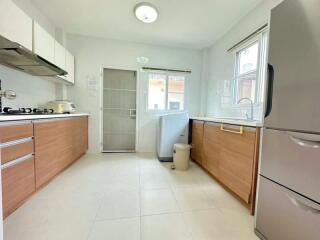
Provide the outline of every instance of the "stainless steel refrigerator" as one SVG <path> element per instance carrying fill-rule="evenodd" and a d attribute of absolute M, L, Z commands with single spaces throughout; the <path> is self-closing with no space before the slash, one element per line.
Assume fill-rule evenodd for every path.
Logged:
<path fill-rule="evenodd" d="M 262 239 L 275 240 L 320 240 L 320 234 L 320 0 L 286 0 L 272 10 L 270 22 L 268 80 L 266 116 L 262 139 L 261 160 L 258 190 L 257 211 L 255 226 L 256 232 Z"/>

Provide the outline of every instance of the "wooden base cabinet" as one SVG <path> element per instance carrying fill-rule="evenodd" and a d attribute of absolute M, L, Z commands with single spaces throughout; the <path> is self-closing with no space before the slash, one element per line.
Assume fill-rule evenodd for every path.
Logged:
<path fill-rule="evenodd" d="M 31 121 L 19 121 L 17 122 L 8 122 L 0 123 L 0 152 L 1 164 L 2 186 L 2 195 L 3 217 L 5 218 L 18 208 L 27 198 L 35 192 L 35 181 L 34 158 L 33 154 L 34 152 L 33 129 L 33 125 Z"/>
<path fill-rule="evenodd" d="M 3 197 L 3 217 L 5 218 L 18 208 L 25 200 L 35 192 L 35 178 L 34 163 L 34 159 L 32 155 L 28 156 L 30 157 L 18 163 L 8 167 L 2 169 L 2 189 Z"/>
<path fill-rule="evenodd" d="M 35 158 L 36 180 L 36 187 L 39 188 L 45 184 L 71 164 L 87 151 L 88 143 L 87 145 L 88 137 L 88 117 L 77 117 L 79 118 L 72 117 L 74 118 L 43 121 L 34 122 L 35 146 Z"/>
<path fill-rule="evenodd" d="M 2 178 L 3 214 L 4 218 L 8 216 L 27 200 L 34 192 L 43 186 L 67 167 L 82 156 L 88 150 L 88 116 L 78 117 L 62 118 L 46 120 L 7 122 L 0 123 L 0 151 Z"/>
<path fill-rule="evenodd" d="M 201 121 L 193 121 L 192 130 L 192 140 L 191 157 L 193 160 L 200 164 L 202 164 L 202 150 L 203 142 L 202 144 L 203 138 L 203 131 L 204 123 Z"/>
<path fill-rule="evenodd" d="M 192 134 L 192 141 L 196 142 L 191 144 L 201 151 L 191 156 L 195 161 L 198 156 L 201 156 L 201 162 L 197 161 L 197 162 L 221 183 L 239 197 L 247 206 L 251 208 L 252 215 L 254 211 L 256 185 L 258 156 L 260 132 L 260 128 L 247 127 L 235 125 L 224 124 L 209 122 L 202 122 L 203 126 L 203 132 L 201 140 L 198 132 L 198 127 L 201 123 L 201 121 L 193 121 Z M 202 145 L 198 144 L 202 141 Z"/>

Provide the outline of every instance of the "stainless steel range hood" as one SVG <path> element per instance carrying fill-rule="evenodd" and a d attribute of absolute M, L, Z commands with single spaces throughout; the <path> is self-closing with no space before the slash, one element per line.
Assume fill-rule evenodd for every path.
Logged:
<path fill-rule="evenodd" d="M 62 76 L 67 74 L 67 72 L 53 64 L 24 47 L 17 43 L 11 41 L 1 36 L 0 37 L 0 64 L 2 64 L 10 67 L 30 74 L 36 76 L 46 76 L 51 77 L 58 76 Z"/>

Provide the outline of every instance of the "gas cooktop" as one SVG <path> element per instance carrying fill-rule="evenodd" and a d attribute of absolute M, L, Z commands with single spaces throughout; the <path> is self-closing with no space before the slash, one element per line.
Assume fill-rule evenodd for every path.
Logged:
<path fill-rule="evenodd" d="M 49 109 L 43 108 L 45 109 L 33 108 L 20 108 L 14 109 L 9 107 L 5 107 L 1 113 L 0 114 L 3 115 L 39 115 L 58 114 L 60 113 L 55 113 L 53 109 Z"/>

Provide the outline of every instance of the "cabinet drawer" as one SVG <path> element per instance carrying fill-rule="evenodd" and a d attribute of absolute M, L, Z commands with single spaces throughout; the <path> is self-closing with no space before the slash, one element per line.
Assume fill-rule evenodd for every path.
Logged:
<path fill-rule="evenodd" d="M 256 228 L 266 239 L 273 240 L 300 240 L 304 239 L 309 240 L 318 240 L 320 235 L 320 205 L 297 194 L 263 177 L 260 177 L 256 223 Z"/>
<path fill-rule="evenodd" d="M 34 143 L 32 138 L 27 138 L 19 141 L 9 142 L 5 144 L 2 144 L 1 149 L 1 164 L 3 164 L 21 157 L 30 154 L 34 153 Z"/>
<path fill-rule="evenodd" d="M 24 123 L 26 122 L 20 123 L 19 122 L 15 123 L 2 125 L 0 125 L 0 143 L 3 143 L 12 141 L 25 138 L 32 137 L 33 135 L 33 124 L 30 122 Z"/>
<path fill-rule="evenodd" d="M 3 212 L 3 216 L 6 217 L 21 205 L 35 190 L 35 180 L 34 163 L 34 159 L 32 155 L 28 155 L 24 160 L 17 163 L 4 168 L 7 165 L 2 165 L 2 182 Z M 13 161 L 9 163 L 10 165 Z"/>
<path fill-rule="evenodd" d="M 320 193 L 319 189 L 320 177 L 320 135 L 304 134 L 267 129 L 264 129 L 263 136 L 263 140 L 261 166 L 261 174 L 273 180 L 282 184 L 295 191 L 300 192 L 305 195 L 320 202 Z"/>

